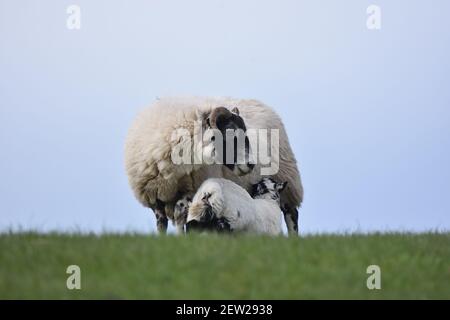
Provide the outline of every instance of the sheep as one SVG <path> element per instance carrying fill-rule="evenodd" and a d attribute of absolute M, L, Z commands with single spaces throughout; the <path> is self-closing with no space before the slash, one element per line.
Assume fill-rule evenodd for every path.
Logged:
<path fill-rule="evenodd" d="M 205 181 L 201 186 L 195 195 L 188 211 L 187 222 L 187 230 L 195 229 L 200 230 L 205 229 L 221 231 L 246 232 L 260 234 L 264 234 L 276 236 L 282 233 L 281 221 L 280 192 L 286 188 L 286 182 L 278 183 L 269 178 L 265 178 L 253 186 L 252 196 L 244 189 L 230 180 L 213 178 Z"/>
<path fill-rule="evenodd" d="M 245 148 L 235 148 L 234 161 L 227 161 L 226 149 L 220 154 L 220 145 L 224 146 L 234 138 L 229 138 L 226 133 L 228 129 L 247 131 L 251 129 L 279 129 L 279 159 L 271 153 L 270 162 L 278 166 L 279 170 L 271 175 L 276 180 L 289 182 L 281 200 L 281 205 L 289 233 L 297 234 L 298 209 L 303 199 L 303 189 L 295 157 L 292 151 L 281 119 L 271 108 L 258 101 L 226 98 L 178 97 L 180 98 L 159 98 L 152 106 L 143 110 L 137 117 L 129 130 L 125 144 L 125 166 L 129 182 L 135 196 L 141 204 L 154 210 L 157 222 L 157 228 L 160 233 L 166 233 L 168 218 L 174 221 L 174 208 L 177 201 L 188 193 L 195 193 L 201 184 L 208 178 L 223 178 L 231 180 L 250 192 L 251 187 L 264 176 L 262 163 L 253 163 L 248 159 L 254 144 L 245 136 Z M 174 163 L 172 156 L 175 148 L 186 143 L 194 136 L 193 149 L 200 148 L 202 152 L 212 151 L 211 157 L 221 156 L 224 161 L 217 163 Z M 211 130 L 218 130 L 223 134 L 221 139 L 214 140 L 215 134 L 204 144 L 207 134 Z M 200 142 L 195 142 L 195 136 L 201 136 Z M 175 131 L 184 133 L 181 135 L 174 135 Z M 241 157 L 245 158 L 244 162 L 236 160 Z M 269 138 L 273 137 L 269 131 Z"/>

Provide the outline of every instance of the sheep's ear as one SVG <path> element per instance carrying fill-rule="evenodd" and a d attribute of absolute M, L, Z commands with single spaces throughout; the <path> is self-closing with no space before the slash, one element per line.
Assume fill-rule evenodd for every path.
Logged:
<path fill-rule="evenodd" d="M 282 183 L 277 183 L 276 186 L 276 190 L 279 192 L 283 191 L 285 188 L 287 184 L 287 181 Z"/>
<path fill-rule="evenodd" d="M 209 128 L 210 126 L 211 128 L 209 117 L 209 113 L 207 113 L 197 109 L 196 112 L 196 114 L 197 120 L 202 122 L 202 126 L 205 122 Z"/>
<path fill-rule="evenodd" d="M 233 113 L 237 115 L 240 115 L 239 110 L 237 107 L 234 107 L 232 110 Z"/>
<path fill-rule="evenodd" d="M 204 116 L 202 111 L 198 109 L 195 110 L 195 111 L 197 119 L 198 120 L 203 120 L 203 118 Z"/>

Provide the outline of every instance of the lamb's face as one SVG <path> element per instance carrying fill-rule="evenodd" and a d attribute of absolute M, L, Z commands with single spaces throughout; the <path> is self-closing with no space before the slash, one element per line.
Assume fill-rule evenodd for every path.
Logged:
<path fill-rule="evenodd" d="M 230 225 L 226 219 L 222 217 L 218 218 L 214 213 L 211 207 L 202 205 L 203 204 L 194 203 L 190 208 L 188 215 L 186 227 L 186 232 L 204 232 L 202 231 L 211 232 L 227 232 L 231 231 Z"/>
<path fill-rule="evenodd" d="M 220 232 L 218 233 L 226 232 L 230 232 L 232 231 L 230 225 L 226 219 L 222 218 L 218 219 L 214 217 L 210 220 L 206 221 L 202 221 L 192 220 L 186 224 L 186 231 L 187 233 L 192 232 Z"/>
<path fill-rule="evenodd" d="M 188 214 L 189 208 L 192 201 L 191 197 L 189 196 L 185 196 L 176 202 L 174 209 L 174 219 L 176 224 L 179 225 L 185 225 Z"/>
<path fill-rule="evenodd" d="M 287 182 L 278 183 L 271 178 L 264 178 L 258 183 L 253 185 L 252 192 L 251 196 L 256 199 L 267 199 L 274 200 L 280 203 L 280 193 L 286 188 Z"/>
<path fill-rule="evenodd" d="M 245 175 L 251 172 L 255 165 L 250 162 L 250 152 L 251 152 L 249 140 L 246 134 L 246 126 L 244 120 L 239 114 L 239 110 L 235 108 L 231 111 L 224 107 L 220 107 L 212 110 L 210 114 L 206 116 L 205 121 L 203 160 L 208 164 L 217 163 L 221 163 L 236 174 L 240 176 Z"/>

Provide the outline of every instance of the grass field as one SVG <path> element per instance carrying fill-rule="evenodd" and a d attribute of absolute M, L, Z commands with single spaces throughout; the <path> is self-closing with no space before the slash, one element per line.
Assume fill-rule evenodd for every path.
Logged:
<path fill-rule="evenodd" d="M 319 235 L 296 238 L 276 238 L 241 236 L 195 235 L 189 237 L 130 235 L 69 235 L 24 233 L 0 235 L 0 298 L 109 299 L 316 299 L 356 299 L 429 298 L 450 299 L 450 233 L 346 235 Z M 66 285 L 66 267 L 74 264 L 81 267 L 81 290 L 67 290 Z M 381 267 L 381 290 L 368 290 L 366 286 L 367 276 L 366 267 L 373 264 Z"/>

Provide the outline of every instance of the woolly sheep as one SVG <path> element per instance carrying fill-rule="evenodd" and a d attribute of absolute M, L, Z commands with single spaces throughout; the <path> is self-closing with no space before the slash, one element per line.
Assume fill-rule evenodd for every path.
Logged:
<path fill-rule="evenodd" d="M 231 180 L 250 192 L 252 185 L 261 180 L 262 164 L 257 162 L 255 166 L 248 161 L 242 164 L 238 162 L 222 164 L 175 164 L 171 158 L 173 149 L 183 141 L 183 137 L 174 136 L 173 131 L 182 129 L 191 137 L 199 134 L 195 122 L 201 123 L 201 130 L 218 129 L 225 135 L 226 129 L 279 129 L 279 159 L 270 155 L 270 160 L 280 168 L 272 177 L 279 181 L 287 181 L 288 185 L 281 198 L 281 205 L 289 233 L 297 233 L 298 208 L 303 200 L 303 189 L 295 157 L 290 147 L 283 123 L 279 117 L 271 108 L 256 100 L 248 100 L 224 98 L 180 97 L 159 99 L 150 107 L 145 109 L 137 116 L 128 133 L 125 146 L 125 165 L 130 185 L 138 201 L 155 212 L 159 232 L 166 233 L 168 217 L 173 221 L 175 204 L 183 195 L 195 192 L 207 178 L 225 178 Z M 249 148 L 246 137 L 245 158 L 248 159 Z M 211 143 L 203 148 L 211 148 Z M 217 140 L 212 145 L 216 146 Z"/>
<path fill-rule="evenodd" d="M 226 230 L 233 231 L 272 235 L 280 235 L 282 232 L 281 222 L 280 193 L 285 187 L 287 183 L 278 183 L 269 178 L 265 178 L 253 187 L 253 192 L 252 196 L 243 188 L 229 180 L 220 179 L 208 179 L 203 183 L 195 195 L 188 211 L 187 222 L 187 230 L 198 229 L 198 230 L 207 229 L 214 229 L 220 231 Z"/>

